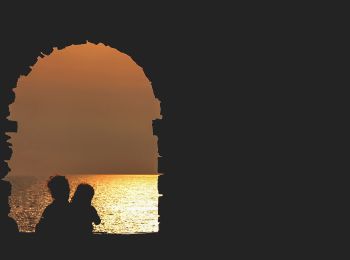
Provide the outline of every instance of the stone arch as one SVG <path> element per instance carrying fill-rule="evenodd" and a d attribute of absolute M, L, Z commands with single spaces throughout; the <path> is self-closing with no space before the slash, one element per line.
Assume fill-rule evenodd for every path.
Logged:
<path fill-rule="evenodd" d="M 15 102 L 15 94 L 13 90 L 16 86 L 20 76 L 27 76 L 37 61 L 39 57 L 44 57 L 44 55 L 49 55 L 53 52 L 53 48 L 60 50 L 72 45 L 78 45 L 90 42 L 96 44 L 101 43 L 119 51 L 129 56 L 136 64 L 142 68 L 146 76 L 150 81 L 155 97 L 161 101 L 160 105 L 161 109 L 162 119 L 157 119 L 152 121 L 153 132 L 158 138 L 158 152 L 160 157 L 158 159 L 158 172 L 164 174 L 159 176 L 158 188 L 159 192 L 162 196 L 159 200 L 159 216 L 163 219 L 165 217 L 161 210 L 165 207 L 163 201 L 166 196 L 166 192 L 164 187 L 166 183 L 166 170 L 164 167 L 164 161 L 165 157 L 162 153 L 160 142 L 162 142 L 161 131 L 162 120 L 164 120 L 164 114 L 162 113 L 165 109 L 163 101 L 163 97 L 160 85 L 157 80 L 155 68 L 152 63 L 146 62 L 152 60 L 145 57 L 149 54 L 141 48 L 130 45 L 130 42 L 124 41 L 115 42 L 104 39 L 98 39 L 86 37 L 83 41 L 72 36 L 72 39 L 65 41 L 58 39 L 43 43 L 42 45 L 36 47 L 36 51 L 27 52 L 24 50 L 17 55 L 23 55 L 20 63 L 11 68 L 11 73 L 1 79 L 0 98 L 0 148 L 1 152 L 0 157 L 0 181 L 9 174 L 11 170 L 6 161 L 10 160 L 12 156 L 12 145 L 9 136 L 5 133 L 16 132 L 19 124 L 6 118 L 10 115 L 9 106 Z M 159 233 L 162 232 L 162 223 L 159 219 Z"/>

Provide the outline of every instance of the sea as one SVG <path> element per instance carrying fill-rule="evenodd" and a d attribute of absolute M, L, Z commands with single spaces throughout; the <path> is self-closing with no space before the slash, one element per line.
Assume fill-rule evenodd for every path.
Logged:
<path fill-rule="evenodd" d="M 100 225 L 94 226 L 94 233 L 113 234 L 127 234 L 150 233 L 158 232 L 159 228 L 158 217 L 158 200 L 161 195 L 158 192 L 158 175 L 131 175 L 110 174 L 108 175 L 66 175 L 70 183 L 72 197 L 77 185 L 81 183 L 87 183 L 93 186 L 95 190 L 95 195 L 92 203 L 100 216 L 102 221 Z M 11 176 L 7 178 L 12 184 L 12 194 L 10 199 L 11 209 L 10 216 L 14 218 L 17 222 L 21 232 L 34 232 L 37 224 L 44 210 L 52 201 L 50 194 L 47 187 L 48 176 Z"/>

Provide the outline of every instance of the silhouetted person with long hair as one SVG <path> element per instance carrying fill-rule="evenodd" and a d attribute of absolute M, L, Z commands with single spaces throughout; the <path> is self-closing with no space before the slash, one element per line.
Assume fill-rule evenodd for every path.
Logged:
<path fill-rule="evenodd" d="M 69 183 L 66 177 L 58 175 L 50 178 L 47 185 L 53 199 L 53 202 L 45 209 L 39 222 L 36 227 L 36 233 L 43 235 L 52 237 L 56 238 L 68 235 L 69 229 L 70 214 L 69 213 L 69 201 L 70 188 Z"/>
<path fill-rule="evenodd" d="M 94 194 L 94 190 L 92 186 L 88 184 L 80 184 L 77 188 L 75 193 L 71 201 L 70 206 L 72 221 L 71 226 L 73 235 L 81 237 L 84 237 L 92 235 L 93 227 L 92 223 L 98 225 L 102 222 L 95 208 L 91 205 Z"/>

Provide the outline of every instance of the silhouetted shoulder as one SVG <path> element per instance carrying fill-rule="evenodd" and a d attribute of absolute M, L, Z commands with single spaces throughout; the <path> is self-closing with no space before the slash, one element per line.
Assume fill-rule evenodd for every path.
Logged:
<path fill-rule="evenodd" d="M 63 233 L 67 231 L 68 225 L 68 203 L 59 203 L 53 202 L 45 208 L 41 218 L 40 218 L 39 222 L 36 226 L 36 233 L 41 233 L 54 234 Z"/>
<path fill-rule="evenodd" d="M 55 210 L 55 206 L 52 202 L 51 204 L 47 206 L 43 212 L 42 217 L 45 217 L 51 215 Z"/>
<path fill-rule="evenodd" d="M 43 231 L 46 231 L 47 227 L 48 220 L 50 215 L 51 215 L 50 213 L 52 206 L 52 204 L 51 204 L 47 206 L 43 212 L 41 217 L 35 228 L 35 232 L 38 233 L 43 233 Z"/>
<path fill-rule="evenodd" d="M 50 215 L 54 214 L 54 210 L 55 212 L 54 208 L 55 208 L 53 204 L 48 205 L 46 208 L 45 208 L 43 212 L 39 223 L 50 217 Z"/>
<path fill-rule="evenodd" d="M 46 218 L 48 217 L 55 216 L 57 217 L 63 214 L 65 214 L 65 211 L 68 210 L 69 204 L 61 204 L 53 202 L 54 203 L 52 203 L 46 207 L 43 213 L 42 218 Z"/>

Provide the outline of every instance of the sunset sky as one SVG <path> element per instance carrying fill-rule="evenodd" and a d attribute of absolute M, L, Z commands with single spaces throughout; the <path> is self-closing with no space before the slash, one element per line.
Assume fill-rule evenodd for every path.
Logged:
<path fill-rule="evenodd" d="M 19 78 L 16 90 L 16 101 L 11 107 L 11 119 L 17 121 L 19 126 L 18 133 L 11 134 L 14 153 L 9 163 L 12 170 L 12 175 L 39 175 L 97 173 L 157 173 L 157 139 L 152 132 L 152 120 L 160 117 L 160 103 L 154 96 L 151 84 L 140 67 L 128 56 L 116 50 L 101 44 L 89 44 L 70 46 L 62 50 L 55 49 L 50 55 L 39 59 L 28 76 Z"/>

